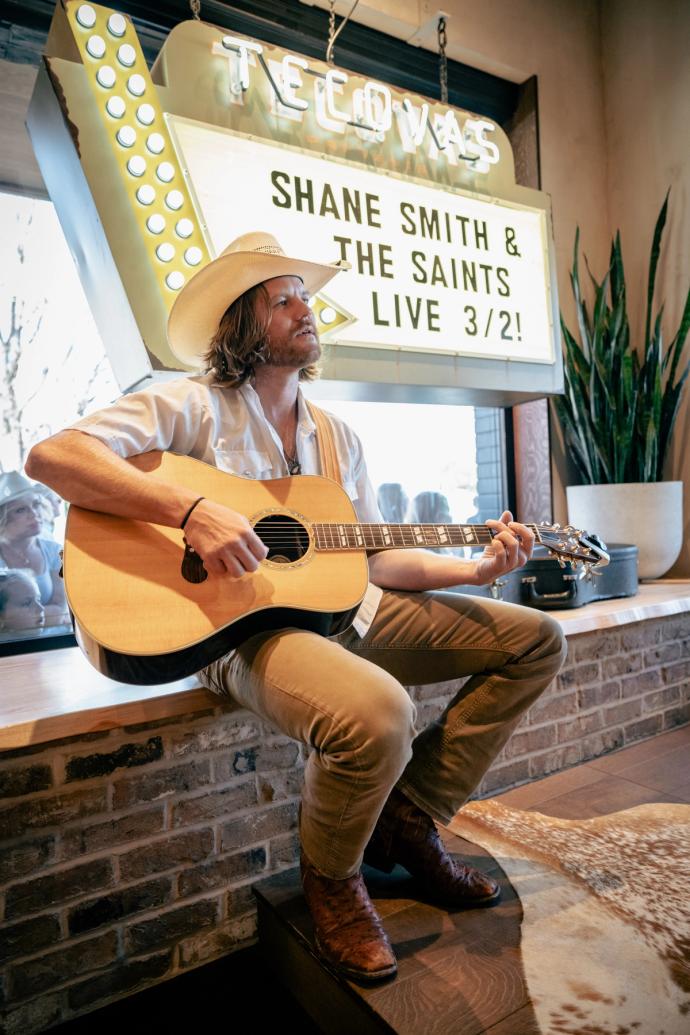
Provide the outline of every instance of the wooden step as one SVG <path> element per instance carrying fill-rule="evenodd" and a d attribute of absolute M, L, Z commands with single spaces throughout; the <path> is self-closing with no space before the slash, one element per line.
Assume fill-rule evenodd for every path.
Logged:
<path fill-rule="evenodd" d="M 287 871 L 257 887 L 260 947 L 265 962 L 326 1035 L 376 1035 L 393 1032 L 408 1035 L 536 1035 L 539 1031 L 526 989 L 520 951 L 521 904 L 498 864 L 477 846 L 444 832 L 444 840 L 452 852 L 500 880 L 503 894 L 498 905 L 488 908 L 451 912 L 419 900 L 412 879 L 399 867 L 388 876 L 365 867 L 364 874 L 369 891 L 382 917 L 398 958 L 399 968 L 397 978 L 369 988 L 339 977 L 319 958 L 314 949 L 311 921 L 302 895 L 298 870 Z"/>

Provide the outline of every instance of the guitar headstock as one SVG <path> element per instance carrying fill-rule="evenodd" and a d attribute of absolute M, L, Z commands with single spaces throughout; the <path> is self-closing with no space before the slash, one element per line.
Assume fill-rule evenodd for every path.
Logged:
<path fill-rule="evenodd" d="M 562 528 L 559 524 L 550 525 L 545 522 L 536 527 L 538 542 L 554 556 L 562 567 L 569 562 L 574 570 L 581 569 L 580 578 L 584 575 L 590 576 L 608 564 L 610 559 L 605 543 L 597 536 L 569 525 Z"/>

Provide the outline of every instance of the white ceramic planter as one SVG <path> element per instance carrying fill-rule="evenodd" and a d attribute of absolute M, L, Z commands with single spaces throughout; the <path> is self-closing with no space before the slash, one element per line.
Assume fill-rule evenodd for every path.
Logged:
<path fill-rule="evenodd" d="M 679 555 L 682 543 L 682 481 L 667 481 L 652 483 L 632 483 L 567 486 L 568 518 L 570 524 L 600 536 L 606 543 L 624 543 L 637 545 L 639 552 L 639 578 L 657 579 L 667 572 Z"/>

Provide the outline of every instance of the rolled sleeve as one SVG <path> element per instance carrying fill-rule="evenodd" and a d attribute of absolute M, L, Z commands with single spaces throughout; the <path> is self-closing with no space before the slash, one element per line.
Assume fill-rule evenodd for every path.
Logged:
<path fill-rule="evenodd" d="M 114 404 L 95 413 L 72 425 L 72 430 L 78 430 L 99 439 L 120 457 L 126 458 L 153 450 L 165 450 L 202 459 L 215 437 L 214 416 L 197 384 L 188 379 L 152 386 L 142 391 L 124 396 Z"/>

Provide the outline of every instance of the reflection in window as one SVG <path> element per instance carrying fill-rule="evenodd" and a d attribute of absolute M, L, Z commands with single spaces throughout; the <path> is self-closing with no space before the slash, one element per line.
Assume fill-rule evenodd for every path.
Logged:
<path fill-rule="evenodd" d="M 0 193 L 0 356 L 0 418 L 4 430 L 0 443 L 0 641 L 40 639 L 71 631 L 62 581 L 59 575 L 66 513 L 63 502 L 51 491 L 28 480 L 22 470 L 31 445 L 114 400 L 119 392 L 52 205 L 46 201 Z"/>

